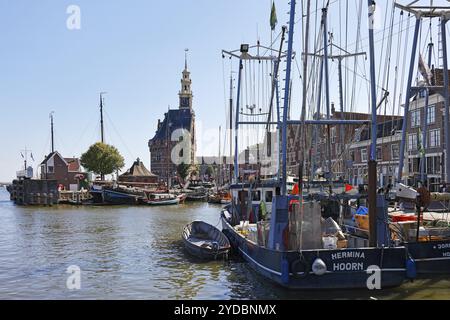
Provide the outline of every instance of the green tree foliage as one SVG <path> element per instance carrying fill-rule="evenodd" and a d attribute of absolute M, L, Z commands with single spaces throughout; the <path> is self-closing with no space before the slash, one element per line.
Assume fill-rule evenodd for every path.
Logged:
<path fill-rule="evenodd" d="M 191 166 L 183 162 L 179 166 L 178 164 L 177 171 L 178 175 L 184 180 L 187 178 L 190 172 Z"/>
<path fill-rule="evenodd" d="M 210 164 L 206 169 L 205 173 L 210 177 L 212 177 L 214 174 L 214 170 L 212 166 Z"/>
<path fill-rule="evenodd" d="M 124 159 L 117 149 L 113 146 L 109 145 L 100 142 L 91 146 L 81 157 L 81 164 L 88 170 L 95 173 L 95 174 L 106 175 L 113 173 L 123 168 L 125 164 Z"/>

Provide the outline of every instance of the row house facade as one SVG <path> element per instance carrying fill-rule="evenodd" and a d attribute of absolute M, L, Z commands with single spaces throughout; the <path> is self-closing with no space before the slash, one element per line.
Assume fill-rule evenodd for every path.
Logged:
<path fill-rule="evenodd" d="M 331 161 L 331 170 L 335 179 L 345 179 L 351 181 L 355 175 L 353 170 L 356 163 L 360 160 L 354 150 L 356 145 L 360 145 L 362 149 L 369 136 L 369 127 L 366 125 L 361 126 L 349 125 L 332 125 L 329 129 Z M 308 138 L 306 142 L 308 153 L 305 160 L 306 167 L 309 172 L 324 172 L 328 172 L 328 126 L 308 126 L 306 135 Z M 292 175 L 297 175 L 301 149 L 298 137 L 298 126 L 291 126 L 288 130 L 288 170 Z M 364 113 L 348 112 L 339 112 L 332 106 L 331 120 L 369 120 L 369 115 Z M 392 127 L 391 122 L 397 123 L 401 117 L 386 115 L 378 115 L 378 121 L 386 124 L 379 127 L 380 138 L 385 131 L 391 136 Z M 313 138 L 316 134 L 315 147 L 313 145 Z M 322 119 L 326 118 L 322 115 Z"/>
<path fill-rule="evenodd" d="M 431 191 L 439 191 L 445 176 L 445 158 L 444 127 L 445 101 L 440 92 L 430 91 L 428 105 L 426 109 L 426 96 L 424 91 L 418 93 L 410 104 L 410 112 L 406 115 L 407 127 L 407 132 L 405 144 L 405 160 L 403 172 L 403 182 L 416 186 L 421 179 L 421 162 L 425 159 L 424 167 L 425 171 L 425 181 L 423 181 Z M 380 135 L 380 126 L 390 127 L 383 124 L 379 125 L 377 145 L 377 156 L 379 184 L 384 186 L 395 181 L 399 171 L 400 146 L 402 139 L 401 129 L 403 124 L 403 120 L 399 120 L 390 134 L 388 130 Z M 352 144 L 353 169 L 351 175 L 353 183 L 367 183 L 367 163 L 371 141 L 367 135 L 360 141 Z M 432 86 L 443 86 L 443 69 L 432 69 L 433 77 Z M 425 130 L 425 120 L 426 124 L 425 140 L 423 134 Z"/>

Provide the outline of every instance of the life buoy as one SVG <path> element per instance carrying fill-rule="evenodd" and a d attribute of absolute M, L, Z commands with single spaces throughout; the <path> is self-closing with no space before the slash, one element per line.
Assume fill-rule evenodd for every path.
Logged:
<path fill-rule="evenodd" d="M 310 270 L 308 261 L 302 256 L 299 259 L 295 260 L 291 263 L 291 271 L 293 275 L 293 277 L 299 279 L 306 278 L 309 274 Z M 299 268 L 299 266 L 300 267 L 300 271 Z M 301 272 L 300 274 L 299 271 Z"/>

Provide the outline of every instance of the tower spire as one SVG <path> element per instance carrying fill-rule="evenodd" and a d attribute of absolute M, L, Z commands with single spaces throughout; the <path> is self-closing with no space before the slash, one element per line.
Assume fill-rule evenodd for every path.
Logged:
<path fill-rule="evenodd" d="M 181 89 L 179 93 L 179 100 L 180 98 L 179 107 L 181 109 L 191 109 L 192 107 L 192 100 L 193 96 L 192 92 L 191 87 L 192 82 L 190 78 L 190 73 L 188 69 L 187 62 L 187 56 L 189 49 L 185 49 L 185 67 L 182 73 L 181 85 Z"/>

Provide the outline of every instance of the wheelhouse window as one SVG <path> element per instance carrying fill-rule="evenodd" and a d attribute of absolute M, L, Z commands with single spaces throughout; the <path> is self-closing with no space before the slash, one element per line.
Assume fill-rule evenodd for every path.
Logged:
<path fill-rule="evenodd" d="M 272 203 L 273 195 L 273 191 L 266 191 L 265 194 L 265 202 L 268 203 Z"/>

